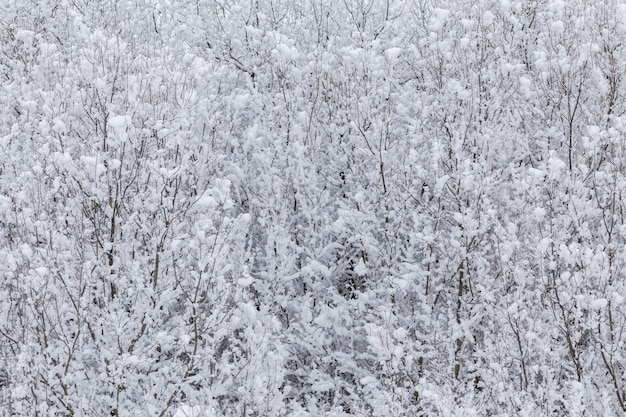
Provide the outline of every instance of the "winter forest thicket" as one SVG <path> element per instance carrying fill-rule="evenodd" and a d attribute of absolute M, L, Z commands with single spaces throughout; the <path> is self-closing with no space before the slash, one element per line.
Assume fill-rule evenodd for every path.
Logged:
<path fill-rule="evenodd" d="M 1 0 L 0 11 L 0 416 L 306 417 L 523 416 L 623 416 L 626 409 L 626 6 L 618 0 Z"/>

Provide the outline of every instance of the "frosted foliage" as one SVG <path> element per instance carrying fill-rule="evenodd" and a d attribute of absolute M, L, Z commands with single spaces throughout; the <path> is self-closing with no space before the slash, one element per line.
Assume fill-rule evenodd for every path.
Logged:
<path fill-rule="evenodd" d="M 626 324 L 625 117 L 626 7 L 616 1 L 407 1 L 403 0 L 115 1 L 14 0 L 0 6 L 0 394 L 0 415 L 17 416 L 283 417 L 288 416 L 617 416 L 626 413 Z"/>

